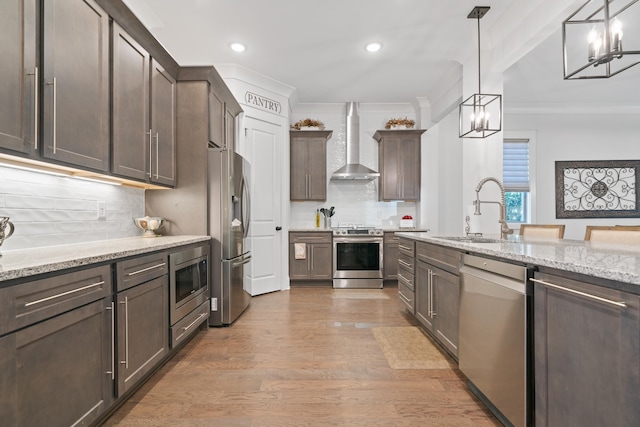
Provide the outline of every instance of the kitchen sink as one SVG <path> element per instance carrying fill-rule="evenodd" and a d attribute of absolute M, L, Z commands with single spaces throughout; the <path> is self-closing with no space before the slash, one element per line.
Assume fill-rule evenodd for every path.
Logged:
<path fill-rule="evenodd" d="M 503 240 L 478 236 L 434 236 L 435 238 L 453 241 L 471 243 L 502 243 Z"/>

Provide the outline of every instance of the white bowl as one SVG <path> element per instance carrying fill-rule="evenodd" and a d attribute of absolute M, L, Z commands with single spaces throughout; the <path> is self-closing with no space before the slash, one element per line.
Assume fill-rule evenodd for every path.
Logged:
<path fill-rule="evenodd" d="M 134 222 L 137 227 L 145 231 L 142 237 L 155 237 L 160 236 L 155 231 L 162 227 L 166 219 L 159 217 L 152 217 L 146 216 L 141 218 L 134 218 Z"/>

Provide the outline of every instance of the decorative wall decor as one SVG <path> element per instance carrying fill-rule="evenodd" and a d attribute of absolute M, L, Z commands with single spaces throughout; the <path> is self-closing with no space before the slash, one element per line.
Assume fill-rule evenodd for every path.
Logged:
<path fill-rule="evenodd" d="M 637 194 L 636 190 L 640 180 L 640 160 L 616 160 L 612 161 L 555 161 L 556 192 L 556 218 L 617 218 L 640 217 Z"/>

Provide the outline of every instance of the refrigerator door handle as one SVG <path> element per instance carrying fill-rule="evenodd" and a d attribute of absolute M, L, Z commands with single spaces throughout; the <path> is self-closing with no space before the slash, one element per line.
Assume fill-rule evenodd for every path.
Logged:
<path fill-rule="evenodd" d="M 241 184 L 241 212 L 243 225 L 243 237 L 247 237 L 249 229 L 250 223 L 250 195 L 249 190 L 244 176 L 243 174 Z"/>
<path fill-rule="evenodd" d="M 243 259 L 241 261 L 232 263 L 232 267 L 235 267 L 249 263 L 251 260 L 251 255 L 247 255 L 249 256 L 243 257 Z"/>

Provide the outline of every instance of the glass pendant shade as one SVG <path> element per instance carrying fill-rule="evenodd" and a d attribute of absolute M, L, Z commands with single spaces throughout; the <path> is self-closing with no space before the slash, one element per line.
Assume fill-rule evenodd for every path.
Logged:
<path fill-rule="evenodd" d="M 481 67 L 480 54 L 480 20 L 486 13 L 489 9 L 489 7 L 476 6 L 467 17 L 470 19 L 477 19 L 478 25 L 478 93 L 474 94 L 468 98 L 459 105 L 459 137 L 466 138 L 484 138 L 501 131 L 502 111 L 502 96 L 497 94 L 483 94 L 481 90 L 481 75 L 480 71 Z"/>
<path fill-rule="evenodd" d="M 640 57 L 640 6 L 633 7 L 639 0 L 626 1 L 618 0 L 590 0 L 585 3 L 562 23 L 563 47 L 564 80 L 577 79 L 609 78 L 639 63 Z"/>

